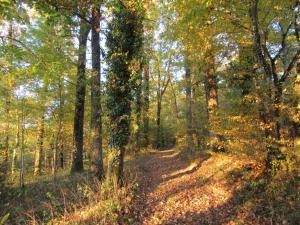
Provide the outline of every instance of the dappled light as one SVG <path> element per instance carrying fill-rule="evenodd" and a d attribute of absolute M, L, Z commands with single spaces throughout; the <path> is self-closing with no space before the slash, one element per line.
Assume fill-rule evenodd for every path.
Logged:
<path fill-rule="evenodd" d="M 67 225 L 254 225 L 298 225 L 300 220 L 300 13 L 300 0 L 252 0 L 242 1 L 196 0 L 0 0 L 0 225 L 36 225 L 40 224 Z"/>

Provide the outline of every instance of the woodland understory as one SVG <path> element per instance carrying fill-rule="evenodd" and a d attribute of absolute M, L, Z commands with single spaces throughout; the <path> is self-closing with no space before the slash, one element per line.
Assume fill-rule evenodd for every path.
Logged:
<path fill-rule="evenodd" d="M 165 225 L 169 224 L 196 225 L 235 224 L 300 225 L 300 0 L 294 0 L 48 0 L 0 0 L 0 224 L 124 224 Z"/>

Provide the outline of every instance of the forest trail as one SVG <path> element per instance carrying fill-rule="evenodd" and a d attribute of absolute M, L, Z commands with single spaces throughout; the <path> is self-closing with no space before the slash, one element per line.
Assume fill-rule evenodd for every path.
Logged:
<path fill-rule="evenodd" d="M 245 161 L 243 161 L 228 155 L 223 156 L 204 154 L 201 155 L 197 162 L 192 163 L 188 163 L 174 150 L 167 150 L 150 153 L 142 159 L 140 164 L 141 178 L 139 182 L 140 189 L 134 202 L 133 211 L 131 216 L 135 218 L 134 224 L 154 225 L 155 224 L 235 224 L 238 212 L 236 205 L 236 190 L 243 188 L 243 182 L 235 180 L 233 183 L 231 177 L 234 172 L 242 171 L 245 166 Z M 248 160 L 246 164 L 251 165 Z"/>

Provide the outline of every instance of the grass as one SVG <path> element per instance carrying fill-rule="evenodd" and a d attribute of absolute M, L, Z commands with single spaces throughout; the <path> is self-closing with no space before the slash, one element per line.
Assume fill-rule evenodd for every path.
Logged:
<path fill-rule="evenodd" d="M 105 182 L 102 184 L 94 178 L 93 174 L 87 171 L 83 173 L 70 176 L 65 172 L 60 172 L 56 180 L 50 179 L 43 176 L 34 179 L 34 181 L 27 182 L 23 191 L 14 184 L 7 188 L 1 194 L 1 213 L 0 218 L 4 218 L 8 224 L 73 224 L 96 224 L 95 221 L 97 221 L 101 224 L 116 224 L 121 213 L 129 203 L 131 199 L 131 183 L 127 182 L 126 187 L 117 191 L 113 189 L 113 185 L 110 185 Z"/>

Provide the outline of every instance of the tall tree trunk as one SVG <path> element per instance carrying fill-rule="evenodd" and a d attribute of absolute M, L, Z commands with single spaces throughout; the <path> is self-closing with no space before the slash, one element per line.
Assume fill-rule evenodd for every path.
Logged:
<path fill-rule="evenodd" d="M 38 137 L 36 149 L 35 154 L 34 173 L 35 176 L 40 175 L 41 175 L 42 165 L 43 161 L 44 145 L 44 135 L 45 129 L 44 131 L 45 115 L 45 109 L 43 108 L 41 117 L 40 118 L 38 124 Z"/>
<path fill-rule="evenodd" d="M 206 101 L 207 113 L 208 123 L 208 127 L 209 145 L 212 151 L 221 152 L 225 151 L 224 144 L 223 146 L 223 141 L 225 140 L 222 134 L 218 134 L 217 131 L 219 127 L 219 121 L 217 113 L 218 105 L 218 89 L 217 78 L 215 72 L 215 64 L 214 55 L 213 55 L 211 50 L 208 50 L 207 55 L 206 61 L 205 76 L 205 83 Z"/>
<path fill-rule="evenodd" d="M 45 124 L 46 104 L 46 95 L 48 88 L 48 82 L 45 78 L 43 81 L 43 86 L 41 90 L 40 97 L 41 112 L 40 117 L 38 121 L 38 136 L 36 149 L 35 154 L 34 171 L 34 175 L 40 175 L 42 171 L 43 157 L 43 153 L 45 157 L 45 166 L 47 166 L 46 162 L 46 155 L 44 151 L 44 142 Z"/>
<path fill-rule="evenodd" d="M 206 101 L 207 111 L 209 122 L 212 125 L 216 115 L 216 111 L 218 107 L 218 92 L 217 79 L 215 73 L 215 67 L 214 56 L 209 52 L 207 56 L 206 62 L 205 77 L 205 83 Z"/>
<path fill-rule="evenodd" d="M 92 52 L 92 65 L 91 88 L 91 149 L 93 156 L 93 160 L 94 170 L 98 179 L 102 181 L 104 174 L 103 170 L 102 147 L 102 123 L 101 100 L 101 64 L 100 59 L 101 61 L 100 44 L 100 20 L 101 16 L 100 11 L 100 5 L 95 5 L 92 10 L 92 40 L 91 44 Z"/>
<path fill-rule="evenodd" d="M 159 70 L 158 74 L 158 78 L 157 95 L 157 106 L 156 123 L 156 142 L 156 148 L 159 149 L 161 148 L 161 110 L 162 104 L 161 87 L 161 75 Z"/>
<path fill-rule="evenodd" d="M 161 128 L 161 115 L 162 101 L 160 96 L 158 96 L 157 103 L 157 107 L 156 124 L 157 128 L 156 133 L 156 148 L 160 149 L 162 147 L 161 144 L 162 146 L 161 139 L 162 141 L 161 133 L 162 135 Z"/>
<path fill-rule="evenodd" d="M 58 154 L 61 150 L 60 147 L 62 140 L 62 135 L 63 121 L 63 117 L 64 111 L 63 113 L 64 101 L 64 80 L 62 76 L 59 81 L 59 89 L 58 93 L 59 97 L 59 101 L 58 120 L 57 129 L 56 134 L 54 147 L 53 158 L 52 172 L 55 180 L 58 166 Z"/>
<path fill-rule="evenodd" d="M 189 66 L 186 66 L 185 71 L 186 93 L 186 115 L 187 133 L 187 145 L 188 151 L 192 151 L 194 147 L 193 142 L 193 133 L 192 108 L 192 88 L 191 73 L 190 68 L 187 67 Z"/>
<path fill-rule="evenodd" d="M 9 171 L 9 161 L 10 137 L 10 117 L 11 97 L 11 89 L 10 84 L 9 82 L 9 86 L 6 92 L 5 105 L 5 114 L 6 118 L 5 131 L 5 135 L 4 150 L 5 148 L 4 155 L 3 169 L 4 171 L 4 179 L 6 179 L 7 172 Z M 9 40 L 8 46 L 12 47 L 12 45 L 11 41 L 13 37 L 13 24 L 11 21 L 9 25 L 9 30 L 8 34 Z M 10 59 L 10 63 L 12 66 L 12 62 Z M 7 80 L 10 82 L 10 79 Z"/>
<path fill-rule="evenodd" d="M 79 44 L 78 56 L 77 71 L 76 96 L 75 104 L 74 123 L 74 142 L 75 144 L 72 156 L 71 172 L 79 172 L 83 171 L 83 139 L 84 115 L 85 96 L 86 92 L 86 79 L 85 75 L 86 67 L 86 56 L 87 40 L 89 32 L 89 28 L 84 19 L 80 20 Z"/>
<path fill-rule="evenodd" d="M 10 144 L 9 146 L 10 138 L 10 111 L 11 99 L 11 95 L 10 90 L 7 90 L 6 99 L 5 110 L 6 120 L 5 131 L 5 135 L 4 150 L 5 148 L 4 154 L 3 171 L 4 169 L 5 179 L 9 168 L 8 162 L 9 164 L 9 154 Z"/>
<path fill-rule="evenodd" d="M 21 121 L 21 146 L 20 151 L 21 149 L 20 156 L 21 162 L 20 171 L 20 175 L 19 180 L 20 188 L 24 188 L 24 155 L 25 147 L 24 143 L 25 129 L 25 112 L 24 107 L 25 107 L 24 103 L 24 99 L 22 99 L 22 104 Z"/>
<path fill-rule="evenodd" d="M 144 107 L 143 118 L 143 130 L 145 142 L 145 144 L 146 148 L 149 144 L 149 115 L 150 97 L 150 74 L 149 67 L 149 63 L 148 61 L 144 68 L 144 86 L 143 84 L 144 91 L 143 95 L 144 99 L 144 104 L 143 102 Z"/>
<path fill-rule="evenodd" d="M 137 81 L 136 94 L 136 108 L 135 106 L 136 121 L 137 129 L 135 133 L 135 147 L 137 152 L 139 152 L 141 145 L 141 128 L 142 106 L 142 72 L 140 71 L 138 75 Z"/>
<path fill-rule="evenodd" d="M 122 1 L 115 1 L 115 6 L 112 12 L 112 19 L 108 22 L 107 45 L 108 49 L 107 54 L 107 61 L 109 65 L 109 70 L 107 78 L 107 100 L 108 116 L 110 121 L 109 134 L 108 170 L 108 177 L 118 187 L 123 186 L 124 182 L 123 168 L 124 162 L 125 147 L 128 143 L 128 139 L 130 135 L 132 92 L 133 85 L 132 84 L 131 79 L 135 72 L 139 72 L 130 66 L 132 63 L 141 60 L 143 28 L 142 22 L 143 18 L 142 12 L 138 10 L 135 10 L 135 6 L 131 7 L 127 7 Z"/>
<path fill-rule="evenodd" d="M 177 97 L 175 89 L 173 83 L 173 81 L 171 81 L 170 84 L 172 92 L 174 103 L 175 112 L 176 116 L 176 122 L 178 126 L 179 124 L 179 111 Z"/>
<path fill-rule="evenodd" d="M 12 161 L 11 170 L 12 174 L 14 174 L 16 168 L 14 167 L 16 167 L 17 155 L 17 151 L 19 150 L 20 146 L 20 117 L 18 109 L 16 114 L 17 118 L 17 126 L 16 141 L 16 145 L 13 151 Z"/>

